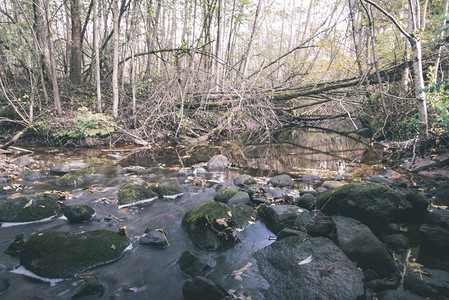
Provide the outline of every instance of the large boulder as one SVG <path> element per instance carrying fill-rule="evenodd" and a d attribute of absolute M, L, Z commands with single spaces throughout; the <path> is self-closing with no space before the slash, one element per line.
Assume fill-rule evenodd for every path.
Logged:
<path fill-rule="evenodd" d="M 153 190 L 149 188 L 146 182 L 142 180 L 136 180 L 128 182 L 121 187 L 117 196 L 119 205 L 126 205 L 136 203 L 140 201 L 147 200 L 158 196 Z"/>
<path fill-rule="evenodd" d="M 362 182 L 364 183 L 353 183 L 319 194 L 317 198 L 318 208 L 322 208 L 323 212 L 327 214 L 335 214 L 347 216 L 361 221 L 372 229 L 377 231 L 382 229 L 386 224 L 398 221 L 411 221 L 407 216 L 415 215 L 420 208 L 415 209 L 412 205 L 404 196 L 397 192 L 382 184 L 376 183 Z"/>
<path fill-rule="evenodd" d="M 293 180 L 289 175 L 285 174 L 281 175 L 275 176 L 268 180 L 268 184 L 269 184 L 276 187 L 283 187 L 292 188 L 294 185 Z"/>
<path fill-rule="evenodd" d="M 10 199 L 1 205 L 0 206 L 0 222 L 28 222 L 42 220 L 57 215 L 60 211 L 59 203 L 49 195 L 47 196 L 36 195 L 29 197 L 29 196 Z"/>
<path fill-rule="evenodd" d="M 449 230 L 449 211 L 445 210 L 435 209 L 430 211 L 425 215 L 423 219 L 423 223 L 430 224 L 441 227 L 442 228 L 446 230 Z"/>
<path fill-rule="evenodd" d="M 372 269 L 379 275 L 382 277 L 392 278 L 398 275 L 398 271 L 392 258 L 386 247 L 372 232 L 366 225 L 356 220 L 345 217 L 337 216 L 332 218 L 334 224 L 336 229 L 335 236 L 335 241 L 341 250 L 346 254 L 348 258 L 357 263 L 357 265 L 363 269 Z"/>
<path fill-rule="evenodd" d="M 246 192 L 238 192 L 238 193 L 234 195 L 230 200 L 229 198 L 228 204 L 239 205 L 246 205 L 250 203 L 250 197 L 248 193 Z"/>
<path fill-rule="evenodd" d="M 428 297 L 432 299 L 449 299 L 449 272 L 441 270 L 423 268 L 422 272 L 408 272 L 405 278 L 404 283 L 404 287 L 414 293 L 420 296 L 424 297 Z"/>
<path fill-rule="evenodd" d="M 305 213 L 309 213 L 309 211 L 298 207 L 293 205 L 271 205 L 269 206 L 261 206 L 258 210 L 258 212 L 266 226 L 272 231 L 276 234 L 285 228 L 294 227 L 297 219 Z"/>
<path fill-rule="evenodd" d="M 266 299 L 358 299 L 364 297 L 363 273 L 357 269 L 341 250 L 329 239 L 321 237 L 310 237 L 306 239 L 300 236 L 291 236 L 276 242 L 260 250 L 255 254 L 261 275 L 269 282 L 270 287 L 266 294 Z"/>
<path fill-rule="evenodd" d="M 208 161 L 207 166 L 208 170 L 211 171 L 217 171 L 222 172 L 226 170 L 229 164 L 227 157 L 223 155 L 215 155 Z"/>
<path fill-rule="evenodd" d="M 182 219 L 182 225 L 189 233 L 194 243 L 200 247 L 207 250 L 215 250 L 228 247 L 230 244 L 225 240 L 222 239 L 229 237 L 224 234 L 219 236 L 216 229 L 210 226 L 217 220 L 233 220 L 226 223 L 233 223 L 231 227 L 244 227 L 251 219 L 255 215 L 255 211 L 250 207 L 246 205 L 236 206 L 232 206 L 216 201 L 209 201 L 201 204 L 197 207 L 187 212 Z"/>
<path fill-rule="evenodd" d="M 328 237 L 334 228 L 334 225 L 331 218 L 323 214 L 317 210 L 313 210 L 311 211 L 306 211 L 295 220 L 294 227 L 303 230 L 312 236 L 319 236 Z"/>
<path fill-rule="evenodd" d="M 446 256 L 448 255 L 449 243 L 449 231 L 441 227 L 435 225 L 427 224 L 422 224 L 419 229 L 421 241 L 420 246 L 420 250 L 423 253 L 432 254 L 430 255 Z"/>
<path fill-rule="evenodd" d="M 80 223 L 85 222 L 90 220 L 94 217 L 95 213 L 95 210 L 91 207 L 87 205 L 79 204 L 75 204 L 77 205 L 73 205 L 64 207 L 64 215 L 67 219 L 69 223 Z"/>
<path fill-rule="evenodd" d="M 109 263 L 120 258 L 130 243 L 127 238 L 111 231 L 103 230 L 96 230 L 94 231 L 77 233 L 48 231 L 34 234 L 23 246 L 20 257 L 20 264 L 30 271 L 40 276 L 47 278 L 68 278 L 92 268 L 104 264 Z"/>

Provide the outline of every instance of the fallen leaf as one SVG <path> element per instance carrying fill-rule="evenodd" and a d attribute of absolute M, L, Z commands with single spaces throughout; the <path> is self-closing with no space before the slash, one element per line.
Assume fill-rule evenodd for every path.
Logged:
<path fill-rule="evenodd" d="M 249 261 L 243 268 L 233 271 L 232 273 L 234 276 L 236 280 L 243 281 L 243 278 L 240 276 L 249 276 L 244 274 L 245 271 L 249 271 L 248 270 L 252 265 L 251 261 L 250 263 Z"/>
<path fill-rule="evenodd" d="M 310 256 L 303 260 L 298 263 L 298 265 L 304 265 L 309 263 L 312 262 L 313 258 L 313 257 L 311 254 Z"/>
<path fill-rule="evenodd" d="M 233 212 L 229 211 L 227 213 L 229 217 L 232 217 L 232 213 Z"/>
<path fill-rule="evenodd" d="M 26 208 L 32 205 L 33 201 L 33 199 L 32 199 L 24 205 L 23 208 Z"/>

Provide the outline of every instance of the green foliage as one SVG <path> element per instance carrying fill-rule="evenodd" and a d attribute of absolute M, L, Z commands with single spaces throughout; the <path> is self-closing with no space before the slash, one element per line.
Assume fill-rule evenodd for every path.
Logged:
<path fill-rule="evenodd" d="M 98 136 L 104 136 L 114 132 L 114 123 L 111 117 L 105 115 L 100 113 L 93 113 L 83 106 L 75 114 L 74 118 L 69 118 L 54 120 L 47 119 L 36 122 L 37 127 L 45 132 L 47 132 L 55 137 L 82 138 Z"/>
<path fill-rule="evenodd" d="M 442 82 L 439 84 L 433 85 L 433 88 L 428 90 L 427 95 L 429 106 L 429 112 L 433 117 L 434 121 L 443 126 L 449 126 L 449 86 L 448 82 Z"/>

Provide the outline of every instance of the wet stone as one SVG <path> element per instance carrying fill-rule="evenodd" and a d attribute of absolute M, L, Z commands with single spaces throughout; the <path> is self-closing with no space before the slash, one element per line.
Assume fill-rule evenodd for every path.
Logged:
<path fill-rule="evenodd" d="M 276 187 L 283 187 L 292 188 L 294 185 L 293 180 L 289 175 L 285 174 L 281 175 L 275 176 L 268 180 L 268 184 L 273 186 Z"/>
<path fill-rule="evenodd" d="M 139 241 L 140 244 L 144 245 L 148 245 L 157 248 L 163 248 L 168 247 L 168 243 L 167 239 L 165 235 L 162 231 L 158 230 L 152 230 L 148 232 L 147 232 L 144 237 L 142 237 Z"/>
<path fill-rule="evenodd" d="M 75 293 L 71 298 L 72 299 L 77 299 L 87 297 L 93 297 L 91 296 L 99 297 L 103 296 L 105 289 L 104 285 L 102 283 L 97 277 L 93 277 L 86 280 L 79 289 Z"/>
<path fill-rule="evenodd" d="M 66 164 L 56 163 L 51 166 L 50 173 L 54 175 L 64 175 L 69 173 L 70 171 L 70 169 L 68 165 Z"/>
<path fill-rule="evenodd" d="M 377 299 L 382 300 L 422 300 L 425 299 L 415 294 L 413 294 L 407 291 L 395 290 L 386 290 L 376 294 Z"/>
<path fill-rule="evenodd" d="M 182 290 L 184 299 L 189 300 L 197 300 L 201 299 L 216 300 L 221 300 L 230 295 L 224 288 L 216 284 L 212 281 L 204 277 L 197 276 L 192 279 L 187 280 L 184 284 Z"/>
<path fill-rule="evenodd" d="M 244 174 L 239 176 L 234 179 L 234 183 L 235 185 L 240 187 L 245 188 L 249 186 L 257 183 L 255 179 L 252 176 Z"/>
<path fill-rule="evenodd" d="M 70 174 L 66 174 L 61 177 L 57 179 L 56 184 L 57 185 L 61 187 L 73 187 L 77 185 L 78 183 L 78 178 L 76 175 Z"/>
<path fill-rule="evenodd" d="M 449 243 L 449 231 L 437 226 L 429 224 L 422 224 L 419 229 L 421 239 L 421 243 L 420 250 L 424 253 L 435 255 L 442 256 L 448 255 Z"/>
<path fill-rule="evenodd" d="M 149 172 L 150 171 L 145 168 L 140 166 L 128 166 L 130 167 L 126 167 L 121 170 L 120 173 L 124 174 L 128 174 L 141 175 L 148 174 Z"/>
<path fill-rule="evenodd" d="M 329 180 L 324 182 L 323 183 L 321 186 L 328 189 L 334 189 L 342 186 L 347 184 L 346 182 L 338 181 Z"/>
<path fill-rule="evenodd" d="M 380 292 L 386 290 L 394 289 L 397 287 L 398 283 L 392 280 L 391 280 L 376 279 L 369 281 L 366 283 L 367 287 L 373 291 L 374 292 Z"/>
<path fill-rule="evenodd" d="M 77 161 L 72 161 L 68 163 L 70 170 L 79 170 L 87 168 L 88 166 L 87 164 L 81 161 L 75 160 Z"/>
<path fill-rule="evenodd" d="M 272 205 L 268 206 L 261 206 L 258 210 L 258 212 L 266 226 L 272 231 L 276 234 L 283 229 L 293 227 L 297 218 L 305 213 L 309 213 L 306 209 L 302 209 L 296 206 L 292 205 Z"/>
<path fill-rule="evenodd" d="M 0 279 L 0 293 L 1 293 L 5 291 L 10 287 L 10 283 L 9 280 L 5 279 Z"/>
<path fill-rule="evenodd" d="M 230 200 L 229 198 L 228 204 L 239 205 L 245 205 L 250 203 L 250 198 L 248 193 L 246 192 L 237 192 Z"/>
<path fill-rule="evenodd" d="M 232 187 L 225 187 L 218 190 L 217 191 L 214 196 L 214 200 L 219 202 L 226 203 L 235 195 L 239 192 L 239 189 Z"/>
<path fill-rule="evenodd" d="M 215 155 L 208 161 L 207 166 L 208 170 L 211 171 L 218 171 L 222 172 L 226 170 L 229 164 L 228 158 L 223 155 Z"/>
<path fill-rule="evenodd" d="M 26 181 L 35 181 L 42 178 L 43 176 L 41 172 L 37 171 L 35 171 L 27 169 L 28 170 L 23 171 L 18 177 Z"/>
<path fill-rule="evenodd" d="M 18 166 L 23 167 L 28 166 L 35 162 L 35 161 L 32 157 L 28 156 L 22 156 L 13 160 L 12 163 Z"/>
<path fill-rule="evenodd" d="M 422 297 L 426 297 L 438 299 L 447 299 L 449 296 L 449 272 L 441 270 L 432 269 L 424 268 L 423 273 L 419 273 L 407 272 L 404 282 L 404 287 L 410 291 Z"/>
<path fill-rule="evenodd" d="M 316 198 L 311 193 L 309 194 L 305 194 L 296 199 L 295 201 L 298 206 L 310 210 L 314 208 L 316 203 L 315 202 Z"/>
<path fill-rule="evenodd" d="M 374 175 L 368 180 L 372 182 L 388 185 L 391 186 L 393 183 L 393 181 L 380 175 Z"/>
<path fill-rule="evenodd" d="M 44 196 L 37 195 L 35 196 L 29 196 L 16 198 L 7 200 L 6 202 L 0 205 L 0 222 L 27 222 L 40 220 L 51 217 L 57 215 L 60 211 L 60 207 L 57 200 Z"/>
<path fill-rule="evenodd" d="M 17 256 L 19 255 L 24 244 L 25 244 L 26 240 L 23 233 L 21 234 L 16 236 L 14 241 L 10 244 L 5 252 L 6 253 L 12 256 Z"/>
<path fill-rule="evenodd" d="M 86 222 L 92 219 L 95 214 L 95 210 L 91 207 L 87 205 L 77 204 L 79 205 L 75 205 L 67 206 L 64 209 L 64 215 L 67 219 L 69 223 L 79 223 Z"/>
<path fill-rule="evenodd" d="M 403 249 L 407 249 L 410 247 L 410 243 L 408 239 L 408 238 L 401 234 L 390 234 L 382 237 L 381 240 L 384 243 L 392 249 L 396 251 L 399 250 Z"/>
<path fill-rule="evenodd" d="M 0 184 L 10 182 L 12 179 L 10 177 L 0 176 Z"/>
<path fill-rule="evenodd" d="M 108 154 L 104 157 L 106 157 L 106 159 L 119 161 L 120 160 L 124 159 L 123 158 L 120 154 Z"/>
<path fill-rule="evenodd" d="M 314 183 L 316 184 L 321 182 L 320 177 L 315 175 L 310 175 L 306 174 L 301 177 L 301 180 L 304 182 Z"/>
<path fill-rule="evenodd" d="M 215 261 L 206 255 L 196 252 L 188 250 L 185 250 L 181 255 L 178 261 L 181 271 L 193 277 L 198 276 L 207 276 L 213 269 L 215 265 Z"/>

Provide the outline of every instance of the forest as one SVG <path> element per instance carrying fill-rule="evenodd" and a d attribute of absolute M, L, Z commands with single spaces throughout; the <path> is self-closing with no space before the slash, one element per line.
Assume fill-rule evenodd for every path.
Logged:
<path fill-rule="evenodd" d="M 354 131 L 365 129 L 373 140 L 386 139 L 400 141 L 411 139 L 423 146 L 446 144 L 449 124 L 448 75 L 448 1 L 428 0 L 423 1 L 321 0 L 177 0 L 72 0 L 64 1 L 42 0 L 4 0 L 0 5 L 0 125 L 4 136 L 1 142 L 5 148 L 23 136 L 37 136 L 43 144 L 80 145 L 95 144 L 113 134 L 119 139 L 141 143 L 206 141 L 248 132 L 269 140 L 273 132 L 286 128 L 314 126 L 318 121 L 332 125 L 335 120 L 346 118 L 353 124 Z"/>

